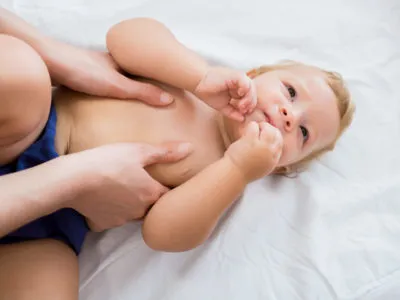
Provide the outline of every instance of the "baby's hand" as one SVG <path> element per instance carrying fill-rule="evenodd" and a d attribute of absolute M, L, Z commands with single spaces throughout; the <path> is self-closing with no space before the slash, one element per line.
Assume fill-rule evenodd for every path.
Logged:
<path fill-rule="evenodd" d="M 212 67 L 209 70 L 197 86 L 194 92 L 194 94 L 210 106 L 219 111 L 224 115 L 238 121 L 244 121 L 244 115 L 251 112 L 255 108 L 257 101 L 256 91 L 253 82 L 245 73 L 226 68 Z"/>
<path fill-rule="evenodd" d="M 268 123 L 264 122 L 259 124 L 255 122 L 252 122 L 247 125 L 244 135 L 237 141 L 230 145 L 225 154 L 239 169 L 243 174 L 247 182 L 255 180 L 267 175 L 273 171 L 279 162 L 282 150 L 282 137 L 280 131 Z"/>

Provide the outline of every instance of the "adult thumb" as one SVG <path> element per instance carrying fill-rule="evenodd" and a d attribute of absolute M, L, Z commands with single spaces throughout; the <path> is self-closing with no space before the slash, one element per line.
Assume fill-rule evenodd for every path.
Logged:
<path fill-rule="evenodd" d="M 171 163 L 179 161 L 187 157 L 193 150 L 192 144 L 184 142 L 166 142 L 159 146 L 143 145 L 141 151 L 142 155 L 141 160 L 142 165 L 145 166 L 157 163 Z"/>

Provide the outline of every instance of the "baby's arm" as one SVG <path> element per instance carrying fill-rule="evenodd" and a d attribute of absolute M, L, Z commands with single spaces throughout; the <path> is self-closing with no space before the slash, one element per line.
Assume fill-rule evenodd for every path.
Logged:
<path fill-rule="evenodd" d="M 208 64 L 200 57 L 178 42 L 170 30 L 161 23 L 155 20 L 147 18 L 139 18 L 123 21 L 113 26 L 109 31 L 107 35 L 107 46 L 110 53 L 116 62 L 126 71 L 133 74 L 163 82 L 179 88 L 193 92 L 208 70 Z"/>
<path fill-rule="evenodd" d="M 119 66 L 129 73 L 156 80 L 191 92 L 210 106 L 219 111 L 224 115 L 239 121 L 243 120 L 245 114 L 253 110 L 257 101 L 256 91 L 253 83 L 245 73 L 228 68 L 210 67 L 206 61 L 177 41 L 173 34 L 161 23 L 151 19 L 140 18 L 124 21 L 111 28 L 107 35 L 107 46 L 110 53 Z"/>
<path fill-rule="evenodd" d="M 209 166 L 182 185 L 169 192 L 160 198 L 149 212 L 144 221 L 143 228 L 143 237 L 147 245 L 155 250 L 168 251 L 182 251 L 189 250 L 203 243 L 209 236 L 223 212 L 235 201 L 245 188 L 246 184 L 271 172 L 274 168 L 279 159 L 281 148 L 281 140 L 278 130 L 266 123 L 261 125 L 251 123 L 248 127 L 244 136 L 239 140 L 231 145 L 223 158 Z"/>
<path fill-rule="evenodd" d="M 159 199 L 149 212 L 144 221 L 143 228 L 143 237 L 147 245 L 155 250 L 168 251 L 172 252 L 189 250 L 203 243 L 209 236 L 223 212 L 235 201 L 243 190 L 246 184 L 246 180 L 240 170 L 227 158 L 222 158 L 182 185 L 174 189 L 167 193 Z"/>

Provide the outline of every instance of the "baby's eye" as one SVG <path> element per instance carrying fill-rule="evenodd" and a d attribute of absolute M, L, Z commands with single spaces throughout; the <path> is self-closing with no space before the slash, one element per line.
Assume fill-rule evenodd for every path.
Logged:
<path fill-rule="evenodd" d="M 309 134 L 308 129 L 303 126 L 300 126 L 300 127 L 302 134 L 304 143 L 305 142 L 306 142 L 309 136 Z"/>
<path fill-rule="evenodd" d="M 289 94 L 291 98 L 295 98 L 297 94 L 295 89 L 291 86 L 289 85 L 286 86 Z"/>

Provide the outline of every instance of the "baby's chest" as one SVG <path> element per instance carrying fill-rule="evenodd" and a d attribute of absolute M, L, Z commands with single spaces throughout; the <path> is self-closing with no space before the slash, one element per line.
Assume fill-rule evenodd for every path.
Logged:
<path fill-rule="evenodd" d="M 89 106 L 83 101 L 76 113 L 76 119 L 80 120 L 73 127 L 72 139 L 70 145 L 70 153 L 84 150 L 112 143 L 128 142 L 149 144 L 156 146 L 171 142 L 189 142 L 193 150 L 188 157 L 176 162 L 155 164 L 146 168 L 150 175 L 163 184 L 169 186 L 174 187 L 181 184 L 189 179 L 206 167 L 220 158 L 225 153 L 214 112 L 203 106 L 198 106 L 190 99 L 185 100 L 181 100 L 166 108 L 156 108 L 137 102 L 128 102 L 104 100 L 94 102 Z"/>
<path fill-rule="evenodd" d="M 214 121 L 205 116 L 201 118 L 184 119 L 186 117 L 178 118 L 175 117 L 173 121 L 167 120 L 163 120 L 162 125 L 158 130 L 146 135 L 155 137 L 150 143 L 160 144 L 173 141 L 186 142 L 190 142 L 192 151 L 187 157 L 177 162 L 166 164 L 157 164 L 148 168 L 150 175 L 166 186 L 175 187 L 187 181 L 208 166 L 218 160 L 223 156 L 225 149 L 218 127 Z"/>
<path fill-rule="evenodd" d="M 174 187 L 179 186 L 193 177 L 207 167 L 218 160 L 223 156 L 223 152 L 215 147 L 207 147 L 207 144 L 203 143 L 201 148 L 196 144 L 201 142 L 197 141 L 193 143 L 193 152 L 189 154 L 190 155 L 180 161 L 166 164 L 161 164 L 163 163 L 153 165 L 146 168 L 150 175 L 162 184 L 169 187 Z"/>
<path fill-rule="evenodd" d="M 222 157 L 224 152 L 224 146 L 217 125 L 212 121 L 204 117 L 204 119 L 192 118 L 192 120 L 184 120 L 184 118 L 174 118 L 174 120 L 163 120 L 160 124 L 159 128 L 148 133 L 143 139 L 152 144 L 160 144 L 172 142 L 187 142 L 191 144 L 191 153 L 185 158 L 176 162 L 165 164 L 156 164 L 148 168 L 149 174 L 163 184 L 172 187 L 180 185 L 194 176 L 202 170 Z M 148 139 L 152 136 L 152 140 Z"/>

